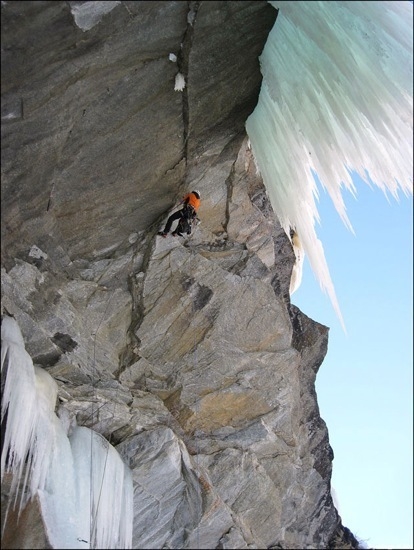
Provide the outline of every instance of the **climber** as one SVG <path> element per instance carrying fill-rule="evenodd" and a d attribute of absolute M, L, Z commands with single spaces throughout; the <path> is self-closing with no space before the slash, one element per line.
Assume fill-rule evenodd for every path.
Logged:
<path fill-rule="evenodd" d="M 172 214 L 168 219 L 163 231 L 158 232 L 159 235 L 166 237 L 171 229 L 172 225 L 175 220 L 179 220 L 177 227 L 172 234 L 174 236 L 178 235 L 183 237 L 183 233 L 191 234 L 192 223 L 200 221 L 197 216 L 197 211 L 200 205 L 200 192 L 196 190 L 191 192 L 184 196 L 182 200 L 179 204 L 184 204 L 184 207 L 180 210 Z"/>

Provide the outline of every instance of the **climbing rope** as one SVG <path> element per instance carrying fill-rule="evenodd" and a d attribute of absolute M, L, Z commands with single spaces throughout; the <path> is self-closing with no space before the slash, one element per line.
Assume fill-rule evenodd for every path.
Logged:
<path fill-rule="evenodd" d="M 91 429 L 90 450 L 90 530 L 89 528 L 90 534 L 89 538 L 90 540 L 90 547 L 96 543 L 96 536 L 97 518 L 102 491 L 109 451 L 109 442 L 107 447 L 104 466 L 100 488 L 98 501 L 96 507 L 95 516 L 93 513 L 93 442 L 94 433 Z M 94 408 L 94 403 L 97 398 L 96 387 L 96 382 L 97 378 L 96 373 L 96 340 L 99 330 L 108 310 L 109 304 L 115 292 L 115 287 L 108 298 L 105 309 L 97 328 L 93 334 L 94 338 L 93 349 L 92 374 L 92 385 L 93 389 L 92 410 L 91 414 L 88 418 L 92 417 L 92 424 L 94 420 L 94 414 L 97 413 L 97 421 L 98 419 L 98 412 L 108 403 L 104 403 L 95 411 Z"/>
<path fill-rule="evenodd" d="M 90 519 L 90 547 L 97 542 L 97 519 L 102 493 L 108 459 L 110 442 L 107 442 L 106 453 L 99 493 L 96 505 L 95 516 L 93 513 L 93 487 L 92 483 L 93 479 L 93 440 L 94 434 L 92 429 L 91 432 L 90 455 Z M 96 365 L 96 343 L 97 335 L 108 310 L 109 305 L 115 293 L 116 287 L 114 287 L 108 298 L 105 309 L 102 315 L 99 323 L 94 333 L 92 333 L 94 338 L 93 347 L 92 376 L 93 397 L 92 402 L 92 412 L 86 420 L 92 416 L 92 423 L 94 414 L 99 412 L 104 407 L 108 405 L 108 402 L 104 403 L 94 410 L 94 403 L 97 398 L 96 389 L 97 372 Z M 113 409 L 111 418 L 115 417 L 115 410 L 116 400 L 113 398 Z M 130 268 L 132 274 L 134 256 L 132 253 Z M 119 384 L 115 394 L 116 398 L 119 390 Z M 118 275 L 114 277 L 119 281 Z"/>

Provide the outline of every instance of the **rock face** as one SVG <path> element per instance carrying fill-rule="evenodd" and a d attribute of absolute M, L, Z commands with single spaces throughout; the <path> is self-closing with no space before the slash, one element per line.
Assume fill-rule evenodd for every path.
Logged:
<path fill-rule="evenodd" d="M 4 2 L 2 9 L 2 314 L 16 317 L 35 365 L 45 368 L 59 384 L 58 414 L 99 431 L 113 443 L 134 472 L 133 548 L 357 548 L 357 541 L 341 523 L 330 494 L 332 454 L 325 425 L 319 414 L 314 381 L 327 349 L 328 329 L 308 318 L 290 303 L 289 288 L 295 256 L 290 242 L 275 219 L 260 177 L 256 172 L 243 125 L 256 103 L 261 81 L 258 58 L 278 13 L 267 2 L 151 2 Z M 201 224 L 189 238 L 156 237 L 171 207 L 192 187 L 202 191 Z M 46 547 L 35 499 L 20 520 L 11 515 L 3 539 L 4 547 Z M 186 83 L 182 91 L 174 90 L 178 72 Z M 7 505 L 8 484 L 4 486 L 1 504 Z"/>

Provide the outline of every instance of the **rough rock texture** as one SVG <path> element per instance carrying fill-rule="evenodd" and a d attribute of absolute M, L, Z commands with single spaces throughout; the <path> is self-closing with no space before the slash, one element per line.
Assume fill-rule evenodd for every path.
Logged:
<path fill-rule="evenodd" d="M 294 258 L 291 243 L 275 219 L 263 185 L 255 169 L 244 130 L 245 120 L 256 104 L 261 81 L 258 59 L 277 13 L 267 2 L 149 2 L 2 2 L 2 315 L 13 315 L 21 327 L 27 349 L 36 364 L 46 369 L 59 383 L 58 413 L 99 431 L 114 444 L 132 469 L 134 482 L 133 548 L 357 548 L 357 541 L 342 525 L 329 491 L 333 455 L 325 425 L 318 412 L 314 381 L 327 349 L 328 329 L 308 318 L 290 303 L 289 287 Z M 186 239 L 156 237 L 156 233 L 181 194 L 195 187 L 202 192 L 201 225 Z M 20 519 L 19 529 L 6 528 L 3 547 L 46 547 L 35 502 Z M 184 75 L 186 86 L 182 91 L 174 91 L 176 73 Z M 7 503 L 7 483 L 2 490 L 2 505 Z"/>

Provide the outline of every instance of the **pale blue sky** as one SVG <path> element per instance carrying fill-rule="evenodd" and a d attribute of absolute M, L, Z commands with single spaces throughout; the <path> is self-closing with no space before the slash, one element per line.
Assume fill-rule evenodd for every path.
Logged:
<path fill-rule="evenodd" d="M 319 203 L 322 226 L 317 226 L 317 233 L 322 242 L 348 333 L 344 334 L 328 298 L 322 293 L 305 259 L 302 286 L 292 295 L 292 302 L 311 318 L 330 327 L 328 353 L 318 373 L 316 387 L 321 415 L 328 427 L 330 442 L 335 454 L 332 483 L 338 498 L 340 514 L 345 525 L 371 548 L 413 548 L 413 327 L 413 199 L 400 195 L 400 203 L 390 196 L 389 203 L 383 192 L 357 180 L 357 200 L 347 193 L 345 197 L 348 213 L 356 235 L 347 230 L 337 215 L 327 194 L 322 191 Z"/>

